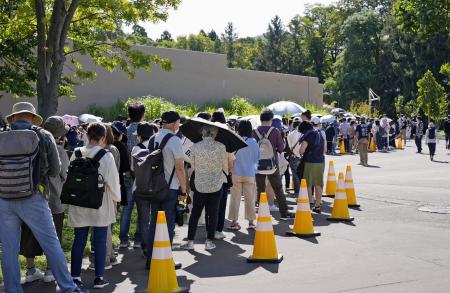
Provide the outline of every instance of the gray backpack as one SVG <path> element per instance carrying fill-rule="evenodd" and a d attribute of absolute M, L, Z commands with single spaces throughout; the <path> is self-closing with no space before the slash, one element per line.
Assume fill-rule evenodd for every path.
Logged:
<path fill-rule="evenodd" d="M 0 198 L 12 200 L 17 199 L 23 199 L 32 196 L 37 186 L 35 186 L 39 181 L 39 143 L 38 128 L 34 127 L 30 130 L 9 130 L 0 132 Z"/>

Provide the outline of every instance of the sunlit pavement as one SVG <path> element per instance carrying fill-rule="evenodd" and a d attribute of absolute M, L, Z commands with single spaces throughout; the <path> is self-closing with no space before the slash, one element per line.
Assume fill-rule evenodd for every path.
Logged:
<path fill-rule="evenodd" d="M 205 227 L 198 228 L 195 252 L 174 250 L 175 260 L 182 262 L 183 268 L 177 271 L 180 286 L 189 286 L 191 292 L 213 293 L 222 292 L 232 293 L 291 292 L 448 292 L 450 285 L 450 214 L 423 212 L 418 209 L 441 212 L 450 212 L 450 163 L 450 155 L 442 149 L 444 144 L 441 140 L 435 159 L 441 162 L 431 162 L 425 150 L 425 154 L 416 154 L 413 142 L 409 142 L 406 150 L 383 153 L 369 154 L 369 168 L 358 165 L 359 155 L 326 157 L 335 161 L 336 172 L 345 171 L 345 164 L 351 164 L 360 210 L 350 210 L 355 221 L 350 224 L 327 222 L 326 218 L 331 211 L 332 199 L 325 199 L 321 215 L 313 215 L 316 228 L 323 236 L 307 240 L 286 237 L 285 233 L 292 222 L 273 221 L 279 253 L 284 255 L 284 261 L 278 265 L 267 265 L 247 264 L 246 259 L 252 252 L 253 233 L 246 231 L 246 221 L 240 220 L 242 228 L 239 232 L 224 231 L 227 237 L 224 241 L 217 241 L 217 249 L 210 252 L 204 251 Z M 148 272 L 144 270 L 144 261 L 139 250 L 130 250 L 125 253 L 122 264 L 107 272 L 105 277 L 112 285 L 94 292 L 144 292 L 147 286 Z M 55 292 L 55 286 L 40 283 L 25 286 L 25 292 Z M 187 234 L 187 225 L 177 229 L 175 244 L 179 244 Z M 85 271 L 82 276 L 86 286 L 92 286 L 94 277 L 92 271 Z M 295 200 L 292 196 L 289 203 L 294 206 Z M 243 204 L 240 212 L 243 218 Z"/>

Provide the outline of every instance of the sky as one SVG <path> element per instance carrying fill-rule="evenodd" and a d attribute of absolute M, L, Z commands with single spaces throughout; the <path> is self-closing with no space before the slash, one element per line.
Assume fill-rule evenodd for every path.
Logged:
<path fill-rule="evenodd" d="M 306 4 L 311 4 L 318 3 L 326 5 L 337 1 L 333 0 L 231 0 L 183 0 L 177 10 L 170 10 L 168 20 L 164 23 L 142 23 L 141 25 L 146 29 L 148 36 L 154 39 L 158 39 L 164 30 L 168 30 L 174 38 L 181 35 L 197 34 L 202 29 L 207 32 L 214 28 L 218 35 L 224 32 L 227 23 L 232 21 L 237 31 L 238 37 L 257 36 L 262 35 L 266 30 L 269 22 L 275 15 L 279 15 L 285 25 L 297 14 L 303 14 Z"/>

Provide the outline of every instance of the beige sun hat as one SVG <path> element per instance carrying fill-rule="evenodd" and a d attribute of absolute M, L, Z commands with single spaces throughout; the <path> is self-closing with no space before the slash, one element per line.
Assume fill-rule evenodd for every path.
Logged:
<path fill-rule="evenodd" d="M 12 114 L 11 114 L 5 117 L 9 124 L 12 121 L 12 117 L 18 114 L 24 113 L 28 113 L 33 115 L 34 116 L 33 120 L 33 124 L 39 126 L 43 123 L 43 119 L 41 116 L 36 113 L 36 109 L 35 108 L 31 103 L 27 102 L 21 102 L 14 104 L 12 110 Z"/>

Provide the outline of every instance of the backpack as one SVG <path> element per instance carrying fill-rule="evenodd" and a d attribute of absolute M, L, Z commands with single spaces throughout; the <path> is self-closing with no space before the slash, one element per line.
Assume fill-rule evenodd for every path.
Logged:
<path fill-rule="evenodd" d="M 436 131 L 434 127 L 432 128 L 430 128 L 429 131 L 429 139 L 435 139 L 436 137 Z"/>
<path fill-rule="evenodd" d="M 33 195 L 39 182 L 40 167 L 39 166 L 39 143 L 40 139 L 38 134 L 39 128 L 33 126 L 31 129 L 19 130 L 9 130 L 0 132 L 0 198 L 11 200 L 28 198 Z"/>
<path fill-rule="evenodd" d="M 260 154 L 258 165 L 258 174 L 273 174 L 276 170 L 277 167 L 275 163 L 275 159 L 273 146 L 268 137 L 275 128 L 274 127 L 270 127 L 266 134 L 261 134 L 258 129 L 254 130 L 258 138 L 258 143 Z"/>
<path fill-rule="evenodd" d="M 67 179 L 63 186 L 61 197 L 61 203 L 86 208 L 97 209 L 101 207 L 105 190 L 104 185 L 104 178 L 98 171 L 101 158 L 108 152 L 103 149 L 99 150 L 93 158 L 83 157 L 79 148 L 74 151 L 75 156 L 74 160 L 70 162 L 67 175 Z"/>
<path fill-rule="evenodd" d="M 165 178 L 164 165 L 163 150 L 167 143 L 174 135 L 169 133 L 162 140 L 159 146 L 154 144 L 156 135 L 152 136 L 149 142 L 148 148 L 139 150 L 138 152 L 132 155 L 135 178 L 135 184 L 134 195 L 139 198 L 151 201 L 158 202 L 164 201 L 166 197 L 175 172 L 175 167 L 172 172 L 168 183 Z"/>

